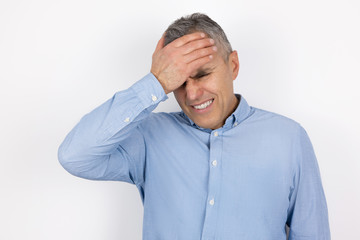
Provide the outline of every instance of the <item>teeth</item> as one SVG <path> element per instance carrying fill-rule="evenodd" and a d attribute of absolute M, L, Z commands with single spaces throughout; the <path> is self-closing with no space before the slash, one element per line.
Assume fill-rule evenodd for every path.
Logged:
<path fill-rule="evenodd" d="M 193 107 L 196 109 L 200 109 L 198 110 L 204 109 L 210 105 L 213 101 L 213 100 L 214 99 L 210 100 L 200 105 L 197 105 Z"/>

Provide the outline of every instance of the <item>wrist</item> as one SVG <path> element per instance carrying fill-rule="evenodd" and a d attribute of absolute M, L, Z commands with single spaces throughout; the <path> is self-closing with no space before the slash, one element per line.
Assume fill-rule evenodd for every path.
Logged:
<path fill-rule="evenodd" d="M 152 71 L 150 71 L 157 80 L 163 89 L 166 95 L 172 91 L 169 91 L 166 87 L 166 86 L 163 81 L 160 80 L 157 74 Z"/>

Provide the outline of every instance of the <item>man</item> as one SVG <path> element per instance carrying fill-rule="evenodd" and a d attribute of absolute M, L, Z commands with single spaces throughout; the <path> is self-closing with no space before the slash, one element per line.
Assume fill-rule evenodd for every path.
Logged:
<path fill-rule="evenodd" d="M 286 225 L 290 227 L 289 240 L 330 240 L 326 203 L 316 159 L 311 143 L 304 129 L 296 122 L 280 115 L 249 106 L 244 97 L 233 93 L 233 82 L 237 76 L 239 68 L 237 52 L 232 50 L 224 32 L 218 24 L 204 14 L 194 14 L 175 21 L 166 31 L 158 43 L 152 59 L 151 72 L 128 89 L 117 93 L 109 100 L 85 116 L 81 120 L 67 136 L 59 149 L 59 159 L 64 168 L 76 176 L 97 180 L 117 180 L 135 184 L 140 192 L 144 207 L 143 240 L 272 240 L 286 239 Z M 160 101 L 166 101 L 169 92 L 173 92 L 183 111 L 174 113 L 152 113 Z"/>

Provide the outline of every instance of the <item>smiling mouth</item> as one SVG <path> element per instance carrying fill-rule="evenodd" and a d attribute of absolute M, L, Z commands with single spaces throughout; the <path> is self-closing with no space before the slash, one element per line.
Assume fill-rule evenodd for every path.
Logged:
<path fill-rule="evenodd" d="M 214 100 L 215 99 L 210 99 L 212 100 L 209 100 L 201 104 L 197 105 L 193 105 L 193 109 L 194 108 L 198 110 L 202 110 L 206 108 L 211 105 L 211 104 Z"/>

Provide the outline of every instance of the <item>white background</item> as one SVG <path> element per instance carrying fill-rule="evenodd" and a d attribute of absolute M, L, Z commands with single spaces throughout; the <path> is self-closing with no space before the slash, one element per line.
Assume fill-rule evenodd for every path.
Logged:
<path fill-rule="evenodd" d="M 360 2 L 355 0 L 341 1 L 322 0 L 289 1 L 285 0 L 229 1 L 148 1 L 74 0 L 52 1 L 39 0 L 25 1 L 1 1 L 0 6 L 0 149 L 0 239 L 7 240 L 19 239 L 54 240 L 96 240 L 141 239 L 143 209 L 139 195 L 135 186 L 119 182 L 98 182 L 75 178 L 59 166 L 56 150 L 66 135 L 82 116 L 109 98 L 116 92 L 128 87 L 149 72 L 152 53 L 158 40 L 168 25 L 178 17 L 195 12 L 205 12 L 223 27 L 234 49 L 238 50 L 241 67 L 234 89 L 245 97 L 250 105 L 285 115 L 301 123 L 309 134 L 317 155 L 328 205 L 333 240 L 360 239 L 359 225 L 360 199 L 360 139 L 359 86 L 360 46 Z M 155 111 L 173 111 L 179 109 L 176 102 L 171 94 L 170 99 L 158 107 Z"/>

